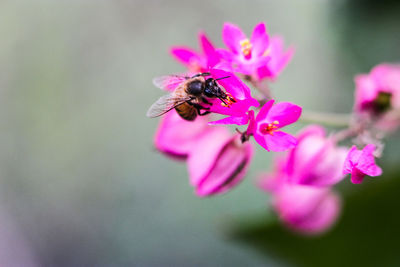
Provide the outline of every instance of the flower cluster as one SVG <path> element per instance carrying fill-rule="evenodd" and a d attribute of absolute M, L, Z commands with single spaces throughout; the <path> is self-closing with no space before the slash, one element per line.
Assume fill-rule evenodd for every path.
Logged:
<path fill-rule="evenodd" d="M 216 48 L 202 31 L 198 35 L 201 53 L 184 46 L 177 46 L 170 48 L 171 55 L 186 67 L 187 71 L 185 75 L 166 76 L 155 79 L 155 84 L 165 90 L 174 93 L 180 85 L 192 77 L 200 75 L 205 80 L 212 79 L 218 82 L 218 86 L 223 88 L 228 98 L 209 97 L 201 103 L 201 107 L 209 113 L 225 115 L 227 117 L 214 121 L 211 116 L 199 116 L 193 121 L 189 121 L 179 116 L 179 112 L 172 109 L 162 119 L 155 138 L 155 144 L 157 149 L 174 158 L 186 160 L 188 168 L 191 185 L 195 187 L 196 194 L 201 197 L 224 193 L 239 183 L 243 178 L 251 161 L 253 153 L 253 145 L 248 141 L 253 136 L 255 141 L 268 151 L 282 151 L 295 147 L 297 143 L 296 138 L 289 134 L 281 131 L 281 128 L 298 120 L 301 114 L 301 107 L 287 102 L 283 102 L 275 104 L 274 100 L 263 97 L 261 102 L 253 97 L 250 88 L 242 80 L 256 82 L 275 79 L 289 61 L 293 53 L 293 49 L 284 52 L 282 37 L 269 37 L 264 23 L 258 24 L 254 29 L 252 36 L 249 40 L 238 26 L 227 23 L 223 26 L 222 37 L 228 49 Z M 247 129 L 243 132 L 232 134 L 226 128 L 216 126 L 225 124 L 247 125 Z"/>
<path fill-rule="evenodd" d="M 277 102 L 272 98 L 269 83 L 274 82 L 293 57 L 294 48 L 284 49 L 283 39 L 278 36 L 270 36 L 263 22 L 255 26 L 250 38 L 235 24 L 225 23 L 222 30 L 222 40 L 227 48 L 216 48 L 203 31 L 199 33 L 200 52 L 185 46 L 171 47 L 170 54 L 187 68 L 184 75 L 163 76 L 154 80 L 155 85 L 165 90 L 169 94 L 161 98 L 151 107 L 148 114 L 153 117 L 164 114 L 159 125 L 155 138 L 155 145 L 158 150 L 175 159 L 186 161 L 190 182 L 198 196 L 203 197 L 225 193 L 240 183 L 248 170 L 254 153 L 254 142 L 266 151 L 283 152 L 275 158 L 273 171 L 261 174 L 257 185 L 272 196 L 272 206 L 283 223 L 295 231 L 307 234 L 315 234 L 323 232 L 330 228 L 339 216 L 341 208 L 341 198 L 333 187 L 350 174 L 350 181 L 355 184 L 361 183 L 365 176 L 380 176 L 383 170 L 375 164 L 375 158 L 382 155 L 384 137 L 400 125 L 400 65 L 382 64 L 372 69 L 371 73 L 355 76 L 356 91 L 354 109 L 344 128 L 328 134 L 322 126 L 316 124 L 307 126 L 294 136 L 283 131 L 285 126 L 295 123 L 302 116 L 302 107 L 288 102 Z M 244 129 L 231 133 L 225 125 L 235 125 Z M 351 148 L 340 143 L 351 140 Z M 223 115 L 223 118 L 215 118 L 215 114 Z M 323 124 L 324 120 L 315 122 Z M 330 118 L 325 116 L 327 123 Z"/>
<path fill-rule="evenodd" d="M 311 125 L 301 131 L 298 135 L 298 145 L 284 156 L 275 160 L 275 172 L 262 175 L 259 184 L 260 188 L 271 193 L 273 201 L 273 206 L 284 223 L 294 229 L 306 233 L 312 234 L 322 232 L 331 226 L 338 216 L 340 208 L 340 199 L 337 193 L 332 190 L 332 186 L 341 181 L 345 176 L 342 170 L 348 149 L 337 145 L 333 137 L 327 137 L 323 127 L 315 125 Z"/>

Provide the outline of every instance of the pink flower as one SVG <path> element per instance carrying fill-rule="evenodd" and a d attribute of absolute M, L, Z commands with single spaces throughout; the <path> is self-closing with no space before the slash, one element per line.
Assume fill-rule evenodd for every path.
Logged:
<path fill-rule="evenodd" d="M 382 174 L 382 169 L 376 165 L 375 160 L 373 154 L 376 148 L 374 144 L 367 144 L 363 150 L 357 150 L 357 146 L 353 146 L 350 150 L 345 161 L 343 169 L 343 173 L 346 174 L 351 173 L 351 179 L 352 183 L 357 184 L 361 183 L 365 175 L 374 176 L 378 176 Z"/>
<path fill-rule="evenodd" d="M 231 64 L 234 71 L 237 72 L 248 75 L 254 74 L 258 68 L 265 65 L 271 59 L 265 55 L 269 44 L 269 37 L 266 31 L 265 23 L 258 23 L 253 30 L 252 36 L 249 40 L 239 27 L 230 23 L 225 23 L 223 27 L 222 37 L 225 44 L 229 50 L 219 49 L 217 51 L 222 58 Z"/>
<path fill-rule="evenodd" d="M 284 169 L 285 167 L 282 161 L 277 161 L 275 164 L 276 171 L 272 174 L 262 176 L 259 184 L 262 189 L 270 193 L 272 198 L 272 206 L 279 216 L 281 221 L 285 223 L 290 228 L 304 234 L 318 234 L 328 230 L 334 223 L 337 219 L 340 212 L 340 200 L 339 196 L 328 188 L 301 185 L 288 183 Z"/>
<path fill-rule="evenodd" d="M 191 151 L 188 158 L 188 169 L 190 178 L 190 182 L 196 189 L 196 194 L 201 197 L 225 193 L 242 181 L 251 161 L 253 153 L 253 149 L 250 143 L 241 144 L 239 135 L 232 136 L 225 128 L 217 127 L 198 138 L 192 145 Z"/>
<path fill-rule="evenodd" d="M 269 47 L 265 54 L 269 56 L 270 58 L 266 65 L 262 66 L 257 69 L 257 76 L 256 74 L 258 80 L 262 80 L 266 78 L 274 81 L 277 77 L 290 61 L 294 53 L 294 48 L 290 47 L 287 51 L 284 51 L 284 46 L 282 37 L 276 36 L 271 38 Z"/>
<path fill-rule="evenodd" d="M 378 115 L 390 109 L 400 109 L 400 65 L 386 64 L 380 64 L 373 68 L 369 74 L 362 74 L 355 77 L 356 88 L 355 95 L 355 110 L 362 113 L 368 113 L 374 115 Z"/>
<path fill-rule="evenodd" d="M 177 158 L 186 158 L 199 137 L 211 129 L 213 127 L 207 126 L 207 117 L 197 117 L 195 121 L 188 121 L 181 118 L 174 109 L 172 110 L 162 117 L 157 131 L 154 140 L 156 148 L 167 155 Z"/>
<path fill-rule="evenodd" d="M 254 116 L 254 111 L 249 111 L 245 116 L 233 116 L 225 118 L 221 120 L 210 122 L 209 125 L 224 124 L 232 124 L 243 125 L 249 123 L 247 130 L 245 134 L 249 136 L 253 135 L 256 141 L 264 148 L 268 151 L 274 151 L 276 152 L 283 151 L 296 146 L 297 142 L 296 138 L 291 135 L 278 130 L 297 121 L 301 114 L 302 108 L 289 102 L 281 102 L 275 105 L 274 105 L 274 100 L 270 100 L 261 108 L 256 118 Z"/>
<path fill-rule="evenodd" d="M 219 61 L 219 57 L 213 45 L 204 33 L 200 32 L 198 35 L 199 43 L 200 48 L 201 46 L 202 53 L 199 53 L 188 47 L 184 46 L 175 46 L 171 48 L 170 52 L 173 57 L 184 65 L 188 68 L 190 72 L 196 73 L 201 72 L 207 72 L 209 68 L 215 66 Z"/>
<path fill-rule="evenodd" d="M 301 114 L 302 108 L 289 102 L 281 102 L 275 105 L 274 105 L 274 100 L 269 100 L 260 110 L 256 118 L 254 120 L 254 113 L 250 113 L 250 122 L 247 131 L 248 134 L 252 134 L 257 142 L 268 151 L 283 151 L 296 146 L 297 142 L 296 138 L 291 135 L 278 130 L 297 121 Z"/>
<path fill-rule="evenodd" d="M 340 199 L 338 195 L 327 188 L 318 188 L 310 186 L 292 185 L 286 185 L 273 195 L 272 205 L 278 214 L 280 218 L 288 227 L 305 234 L 318 234 L 327 231 L 334 223 L 337 219 L 340 212 Z"/>
<path fill-rule="evenodd" d="M 297 135 L 298 144 L 295 148 L 289 151 L 285 171 L 290 183 L 297 184 L 319 186 L 328 186 L 336 184 L 344 178 L 342 171 L 342 167 L 346 157 L 348 150 L 346 147 L 338 147 L 333 139 L 326 136 L 325 130 L 321 127 L 316 125 L 312 125 L 307 127 Z"/>
<path fill-rule="evenodd" d="M 249 87 L 245 84 L 233 73 L 218 69 L 211 69 L 210 73 L 213 79 L 225 78 L 217 81 L 225 90 L 227 94 L 233 98 L 233 101 L 228 101 L 227 105 L 219 99 L 211 99 L 207 100 L 213 105 L 209 108 L 211 112 L 227 115 L 240 117 L 245 116 L 247 112 L 251 106 L 257 107 L 259 106 L 259 102 L 251 96 Z"/>

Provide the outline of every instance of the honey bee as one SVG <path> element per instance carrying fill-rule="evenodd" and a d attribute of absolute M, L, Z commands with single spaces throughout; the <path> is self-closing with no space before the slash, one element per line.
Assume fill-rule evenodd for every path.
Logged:
<path fill-rule="evenodd" d="M 190 77 L 186 76 L 174 75 L 158 77 L 153 80 L 153 83 L 158 87 L 169 90 L 174 89 L 171 93 L 163 96 L 150 107 L 147 113 L 147 117 L 158 117 L 168 112 L 174 108 L 184 120 L 192 121 L 196 119 L 197 115 L 202 116 L 209 113 L 209 107 L 212 104 L 206 99 L 213 98 L 217 98 L 221 100 L 221 105 L 228 107 L 236 101 L 231 95 L 223 90 L 216 82 L 219 80 L 231 77 L 228 76 L 216 79 L 212 78 L 206 78 L 206 76 L 210 76 L 210 73 L 200 73 Z"/>

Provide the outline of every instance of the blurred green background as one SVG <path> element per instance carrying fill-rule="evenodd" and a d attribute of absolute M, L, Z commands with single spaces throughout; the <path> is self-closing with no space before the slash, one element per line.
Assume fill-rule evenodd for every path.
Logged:
<path fill-rule="evenodd" d="M 207 199 L 196 198 L 189 184 L 185 165 L 170 160 L 153 150 L 152 138 L 159 120 L 145 118 L 146 109 L 163 93 L 151 84 L 152 77 L 185 70 L 168 55 L 169 46 L 182 44 L 197 48 L 196 35 L 199 29 L 205 30 L 216 45 L 222 46 L 221 31 L 223 22 L 228 21 L 238 24 L 249 34 L 256 23 L 265 20 L 270 33 L 283 35 L 287 43 L 296 46 L 295 57 L 272 88 L 278 100 L 293 101 L 308 110 L 335 112 L 351 112 L 353 100 L 353 76 L 383 61 L 398 62 L 400 58 L 400 6 L 398 1 L 330 1 L 326 0 L 236 1 L 211 0 L 195 1 L 110 1 L 94 0 L 44 1 L 9 1 L 0 2 L 0 266 L 288 266 L 395 266 L 400 264 L 399 247 L 400 234 L 399 161 L 399 134 L 392 136 L 379 163 L 384 167 L 384 175 L 356 187 L 346 180 L 338 188 L 344 197 L 344 207 L 341 219 L 333 230 L 324 236 L 309 238 L 300 237 L 285 230 L 278 224 L 268 205 L 268 197 L 253 185 L 258 173 L 269 169 L 272 155 L 259 149 L 246 180 L 229 194 Z M 304 125 L 299 124 L 290 130 L 294 132 Z"/>

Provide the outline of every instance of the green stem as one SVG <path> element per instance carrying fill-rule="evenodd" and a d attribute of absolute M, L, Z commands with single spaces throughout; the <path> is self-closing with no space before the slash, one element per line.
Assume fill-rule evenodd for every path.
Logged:
<path fill-rule="evenodd" d="M 327 113 L 315 112 L 307 111 L 303 111 L 301 117 L 300 116 L 300 121 L 308 123 L 315 123 L 322 124 L 327 126 L 340 127 L 348 127 L 350 124 L 352 118 L 350 114 Z"/>

